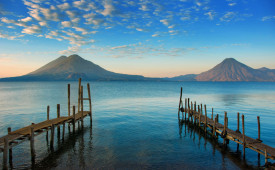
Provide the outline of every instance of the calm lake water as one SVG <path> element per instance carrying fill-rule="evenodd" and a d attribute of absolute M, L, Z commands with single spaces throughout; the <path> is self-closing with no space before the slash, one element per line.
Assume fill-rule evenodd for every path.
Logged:
<path fill-rule="evenodd" d="M 65 139 L 55 137 L 54 150 L 50 150 L 45 133 L 35 138 L 36 164 L 31 163 L 29 143 L 28 141 L 16 146 L 13 150 L 13 168 L 20 169 L 38 168 L 43 169 L 82 169 L 101 168 L 112 169 L 116 168 L 123 169 L 226 169 L 251 169 L 264 165 L 264 159 L 262 155 L 259 162 L 257 153 L 246 148 L 246 159 L 242 160 L 242 146 L 237 153 L 237 145 L 231 141 L 227 148 L 221 147 L 222 139 L 217 142 L 205 136 L 196 129 L 192 128 L 185 124 L 181 128 L 178 123 L 178 107 L 180 91 L 180 87 L 183 87 L 183 98 L 189 97 L 193 101 L 207 105 L 209 114 L 214 107 L 214 114 L 220 114 L 220 121 L 223 122 L 224 111 L 228 111 L 229 123 L 229 128 L 236 129 L 237 111 L 245 115 L 246 135 L 257 139 L 257 116 L 260 116 L 261 124 L 261 138 L 265 144 L 275 147 L 275 83 L 243 82 L 89 82 L 91 87 L 93 110 L 93 123 L 91 128 L 88 116 L 84 122 L 84 129 L 78 131 L 74 134 L 66 129 Z M 56 118 L 56 104 L 61 104 L 61 115 L 67 116 L 67 83 L 71 83 L 72 106 L 77 104 L 77 90 L 78 82 L 0 82 L 0 136 L 7 134 L 7 128 L 10 127 L 15 130 L 33 123 L 37 123 L 46 119 L 46 109 L 47 105 L 51 106 L 50 118 Z M 88 102 L 84 102 L 86 109 L 88 109 Z M 85 87 L 84 97 L 88 95 Z M 0 163 L 2 164 L 2 154 L 0 154 Z M 84 88 L 87 82 L 83 82 Z"/>

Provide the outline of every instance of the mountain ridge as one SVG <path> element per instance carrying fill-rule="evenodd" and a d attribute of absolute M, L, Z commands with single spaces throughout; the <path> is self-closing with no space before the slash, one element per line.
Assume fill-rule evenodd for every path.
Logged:
<path fill-rule="evenodd" d="M 61 56 L 54 60 L 48 63 L 34 71 L 22 76 L 16 77 L 12 77 L 4 78 L 0 79 L 0 81 L 61 81 L 68 80 L 73 81 L 82 78 L 83 80 L 102 81 L 169 81 L 270 81 L 275 82 L 275 69 L 271 69 L 264 67 L 258 69 L 254 69 L 238 61 L 233 58 L 227 58 L 217 65 L 209 70 L 198 74 L 190 74 L 177 76 L 170 78 L 150 78 L 139 75 L 122 74 L 109 71 L 90 61 L 84 59 L 76 54 L 68 56 Z"/>

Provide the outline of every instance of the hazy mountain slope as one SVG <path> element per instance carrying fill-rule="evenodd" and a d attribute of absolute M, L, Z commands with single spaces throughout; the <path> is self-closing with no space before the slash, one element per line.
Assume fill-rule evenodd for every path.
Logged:
<path fill-rule="evenodd" d="M 196 78 L 197 74 L 185 74 L 187 75 L 183 75 L 170 78 L 165 78 L 165 80 L 172 81 L 198 81 L 194 78 Z"/>
<path fill-rule="evenodd" d="M 198 75 L 195 79 L 198 81 L 275 81 L 275 76 L 273 76 L 270 72 L 270 75 L 268 71 L 265 71 L 254 69 L 244 64 L 243 64 L 232 58 L 227 58 L 219 64 L 217 65 L 213 68 L 208 71 L 202 73 Z"/>

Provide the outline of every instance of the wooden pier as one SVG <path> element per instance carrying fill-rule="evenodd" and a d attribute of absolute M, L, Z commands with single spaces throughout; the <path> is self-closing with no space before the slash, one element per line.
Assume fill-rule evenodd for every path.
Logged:
<path fill-rule="evenodd" d="M 267 164 L 269 159 L 275 160 L 275 148 L 269 146 L 263 143 L 260 137 L 260 116 L 257 117 L 258 129 L 258 138 L 254 139 L 250 137 L 245 135 L 245 128 L 244 115 L 241 116 L 242 120 L 242 132 L 240 132 L 240 115 L 241 114 L 237 113 L 237 130 L 232 130 L 228 128 L 228 121 L 227 112 L 224 112 L 224 122 L 223 124 L 219 122 L 219 114 L 216 115 L 214 119 L 213 112 L 213 107 L 210 118 L 206 115 L 210 115 L 207 112 L 206 105 L 204 105 L 204 109 L 202 104 L 198 105 L 194 102 L 190 101 L 190 99 L 186 98 L 183 107 L 182 94 L 182 88 L 181 88 L 179 104 L 178 111 L 178 118 L 180 122 L 189 122 L 198 127 L 202 129 L 205 133 L 214 138 L 218 138 L 220 136 L 223 140 L 223 144 L 226 145 L 231 141 L 237 143 L 237 147 L 239 147 L 239 144 L 243 146 L 243 156 L 245 159 L 245 149 L 248 148 L 257 152 L 259 157 L 260 153 L 265 156 L 265 163 Z M 204 114 L 203 111 L 204 110 Z"/>
<path fill-rule="evenodd" d="M 89 115 L 90 117 L 90 122 L 92 126 L 92 108 L 90 88 L 89 82 L 87 85 L 87 89 L 88 97 L 86 98 L 83 97 L 83 87 L 81 84 L 81 79 L 79 79 L 78 96 L 78 108 L 77 113 L 74 105 L 72 108 L 72 113 L 71 115 L 70 96 L 70 84 L 68 84 L 68 116 L 60 116 L 60 106 L 61 105 L 57 104 L 57 118 L 49 119 L 50 109 L 49 105 L 47 108 L 47 120 L 37 123 L 33 123 L 30 125 L 11 132 L 11 128 L 8 128 L 8 134 L 0 138 L 0 152 L 3 152 L 3 169 L 8 169 L 8 158 L 10 162 L 12 159 L 12 148 L 17 145 L 27 140 L 31 141 L 30 142 L 31 158 L 34 163 L 35 157 L 34 137 L 39 135 L 42 133 L 47 132 L 47 140 L 48 138 L 48 131 L 51 131 L 50 138 L 50 147 L 53 148 L 54 142 L 54 137 L 55 127 L 57 127 L 57 132 L 60 136 L 60 126 L 64 126 L 63 127 L 62 135 L 64 139 L 65 131 L 66 127 L 65 129 L 66 123 L 68 127 L 73 126 L 73 132 L 75 132 L 76 123 L 81 122 L 82 129 L 84 125 L 84 118 Z M 83 102 L 84 100 L 88 100 L 89 104 L 89 111 L 84 111 L 84 107 Z"/>

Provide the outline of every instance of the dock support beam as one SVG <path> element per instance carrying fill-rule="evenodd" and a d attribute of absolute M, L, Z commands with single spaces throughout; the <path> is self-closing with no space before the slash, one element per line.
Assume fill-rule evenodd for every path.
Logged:
<path fill-rule="evenodd" d="M 83 86 L 81 86 L 81 128 L 85 127 L 84 126 L 83 115 Z"/>
<path fill-rule="evenodd" d="M 31 158 L 32 162 L 35 162 L 35 155 L 34 140 L 34 129 L 32 126 L 30 129 L 31 133 L 30 134 L 30 142 L 31 154 Z"/>
<path fill-rule="evenodd" d="M 81 88 L 81 78 L 79 78 L 78 92 L 78 114 L 80 110 L 80 102 Z"/>
<path fill-rule="evenodd" d="M 245 150 L 246 146 L 244 145 L 246 145 L 245 138 L 245 130 L 244 119 L 244 115 L 242 115 L 242 125 L 243 139 L 243 157 L 245 160 Z"/>
<path fill-rule="evenodd" d="M 12 155 L 12 148 L 10 146 L 11 145 L 9 142 L 9 147 L 10 147 L 9 150 L 9 163 L 12 169 L 12 158 L 13 160 Z M 8 127 L 8 133 L 9 135 L 11 131 L 11 127 Z"/>
<path fill-rule="evenodd" d="M 92 103 L 91 102 L 90 84 L 89 83 L 87 84 L 87 89 L 88 89 L 88 98 L 89 98 L 89 111 L 90 111 L 90 114 L 89 114 L 90 115 L 90 124 L 92 125 Z M 181 99 L 180 99 L 181 100 Z M 182 102 L 182 101 L 181 101 Z"/>
<path fill-rule="evenodd" d="M 53 149 L 54 139 L 54 127 L 55 129 L 54 124 L 52 124 L 51 129 L 51 135 L 50 144 L 50 148 Z"/>
<path fill-rule="evenodd" d="M 68 116 L 70 116 L 70 84 L 68 84 Z"/>
<path fill-rule="evenodd" d="M 75 122 L 76 124 L 75 115 L 75 106 L 73 106 L 73 133 L 75 133 Z"/>
<path fill-rule="evenodd" d="M 57 104 L 57 118 L 60 118 L 60 104 Z M 57 127 L 58 134 L 58 138 L 60 138 L 60 126 Z"/>
<path fill-rule="evenodd" d="M 8 159 L 8 150 L 9 146 L 8 139 L 6 138 L 4 138 L 4 144 L 3 159 L 3 168 L 4 170 L 8 169 L 7 161 Z"/>

